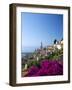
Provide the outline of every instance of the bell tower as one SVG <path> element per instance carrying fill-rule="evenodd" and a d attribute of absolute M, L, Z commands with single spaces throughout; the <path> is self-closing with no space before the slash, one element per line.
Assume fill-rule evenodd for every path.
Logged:
<path fill-rule="evenodd" d="M 43 43 L 41 41 L 41 45 L 40 48 L 43 49 Z"/>

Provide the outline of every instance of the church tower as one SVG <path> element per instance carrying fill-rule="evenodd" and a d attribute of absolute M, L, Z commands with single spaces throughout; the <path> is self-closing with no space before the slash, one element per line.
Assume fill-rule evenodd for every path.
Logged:
<path fill-rule="evenodd" d="M 41 41 L 41 45 L 40 48 L 43 49 L 43 43 Z"/>

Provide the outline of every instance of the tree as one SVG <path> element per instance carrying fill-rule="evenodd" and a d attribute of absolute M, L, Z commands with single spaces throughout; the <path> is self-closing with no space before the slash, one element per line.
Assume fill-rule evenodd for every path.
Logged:
<path fill-rule="evenodd" d="M 55 45 L 57 41 L 57 40 L 55 38 L 54 43 Z"/>
<path fill-rule="evenodd" d="M 63 41 L 63 38 L 60 40 Z"/>

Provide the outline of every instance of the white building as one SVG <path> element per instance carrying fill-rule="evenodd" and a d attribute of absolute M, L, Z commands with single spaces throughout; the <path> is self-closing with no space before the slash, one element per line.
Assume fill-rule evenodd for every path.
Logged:
<path fill-rule="evenodd" d="M 59 49 L 63 48 L 63 40 L 59 41 L 57 41 L 54 45 L 55 48 Z"/>

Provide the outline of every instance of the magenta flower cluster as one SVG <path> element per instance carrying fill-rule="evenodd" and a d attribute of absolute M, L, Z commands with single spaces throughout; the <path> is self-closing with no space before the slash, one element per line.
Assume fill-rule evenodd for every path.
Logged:
<path fill-rule="evenodd" d="M 63 75 L 63 66 L 62 62 L 61 64 L 62 60 L 58 61 L 59 60 L 55 61 L 57 60 L 43 60 L 40 62 L 40 66 L 39 67 L 32 65 L 34 66 L 32 66 L 28 69 L 28 73 L 27 76 L 46 76 L 59 75 Z"/>

